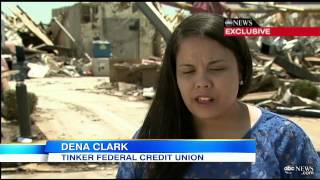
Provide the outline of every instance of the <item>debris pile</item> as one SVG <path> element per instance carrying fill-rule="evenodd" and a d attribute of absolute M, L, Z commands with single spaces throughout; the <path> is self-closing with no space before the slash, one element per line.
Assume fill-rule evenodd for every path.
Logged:
<path fill-rule="evenodd" d="M 13 16 L 2 15 L 2 19 L 6 22 L 5 35 L 7 39 L 25 47 L 29 67 L 28 78 L 39 78 L 56 76 L 65 77 L 98 76 L 109 76 L 110 80 L 96 88 L 100 90 L 104 89 L 108 94 L 135 99 L 152 98 L 155 91 L 161 65 L 161 60 L 165 47 L 165 42 L 157 30 L 154 36 L 155 56 L 148 59 L 131 58 L 107 58 L 103 59 L 91 58 L 86 52 L 82 58 L 70 56 L 70 49 L 54 45 L 52 34 L 58 34 L 50 31 L 54 30 L 42 24 L 36 25 L 32 20 L 21 8 L 17 7 L 13 11 Z M 288 108 L 283 111 L 311 110 L 318 118 L 320 113 L 319 109 L 320 61 L 320 37 L 284 37 L 248 37 L 247 39 L 253 59 L 253 74 L 252 85 L 247 96 L 243 98 L 244 102 L 249 102 L 275 110 L 283 108 Z M 226 15 L 233 18 L 242 17 L 251 17 L 261 26 L 320 26 L 320 13 L 313 9 L 305 9 L 273 3 L 249 3 L 225 3 L 224 6 L 228 11 Z M 166 15 L 160 3 L 152 3 L 164 18 L 175 27 L 192 12 L 187 12 L 193 9 L 195 4 L 172 3 L 165 3 L 179 8 L 174 15 Z M 128 3 L 118 3 L 117 11 L 127 10 L 132 6 Z M 60 28 L 73 39 L 62 25 Z M 13 57 L 5 56 L 13 61 Z"/>
<path fill-rule="evenodd" d="M 253 59 L 253 81 L 250 89 L 250 93 L 259 93 L 269 94 L 268 98 L 255 102 L 256 104 L 270 109 L 277 112 L 286 114 L 316 117 L 320 117 L 319 102 L 320 90 L 320 37 L 259 37 L 257 38 L 247 38 L 251 51 Z M 310 26 L 315 26 L 320 23 L 313 18 L 320 15 L 320 13 L 277 13 L 265 19 L 258 19 L 258 24 L 265 26 L 292 26 L 307 16 L 311 18 L 304 19 L 303 25 Z"/>
<path fill-rule="evenodd" d="M 161 63 L 158 58 L 152 57 L 148 59 L 136 60 L 122 60 L 110 61 L 111 65 L 110 82 L 104 82 L 99 85 L 95 87 L 97 93 L 105 93 L 105 94 L 118 96 L 130 101 L 134 101 L 148 99 L 155 97 L 155 89 L 157 85 Z"/>
<path fill-rule="evenodd" d="M 27 65 L 30 69 L 28 72 L 28 78 L 40 78 L 54 76 L 79 77 L 81 75 L 86 73 L 82 73 L 82 67 L 89 61 L 86 59 L 76 58 L 65 56 L 62 51 L 59 52 L 61 48 L 54 46 L 54 45 L 46 29 L 49 29 L 42 24 L 36 25 L 28 15 L 18 6 L 11 11 L 13 12 L 12 16 L 8 16 L 2 13 L 2 19 L 5 25 L 4 31 L 6 40 L 18 46 L 23 46 L 26 54 L 26 61 Z M 1 57 L 7 57 L 6 60 L 14 69 L 14 64 L 16 63 L 15 56 L 7 56 L 3 53 Z"/>
<path fill-rule="evenodd" d="M 100 90 L 102 90 L 98 92 L 101 93 L 109 95 L 117 96 L 123 99 L 130 101 L 140 101 L 145 99 L 143 95 L 144 89 L 144 88 L 135 84 L 128 83 L 122 82 L 111 83 L 109 82 L 104 82 L 99 85 L 96 86 L 95 89 Z"/>
<path fill-rule="evenodd" d="M 143 87 L 155 87 L 157 79 L 158 79 L 160 67 L 160 61 L 156 61 L 152 60 L 142 59 L 143 60 L 138 60 L 133 63 L 132 62 L 134 61 L 124 61 L 120 63 L 116 61 L 111 68 L 113 72 L 111 73 L 110 78 L 110 82 L 121 82 L 134 83 Z"/>
<path fill-rule="evenodd" d="M 320 37 L 294 37 L 290 36 L 276 37 L 247 37 L 247 39 L 253 59 L 253 78 L 249 93 L 243 100 L 252 103 L 269 108 L 269 109 L 283 113 L 294 115 L 299 115 L 316 117 L 320 117 L 319 102 L 319 98 L 314 98 L 320 96 L 319 90 L 320 86 Z M 223 5 L 227 11 L 219 13 L 230 18 L 252 18 L 261 26 L 272 27 L 283 26 L 288 27 L 292 26 L 313 27 L 320 26 L 320 7 L 303 6 L 303 7 L 278 3 L 250 2 L 244 2 L 242 3 L 227 3 Z M 178 8 L 176 15 L 185 18 L 179 13 L 186 10 L 192 13 L 206 12 L 209 11 L 214 13 L 213 8 L 216 4 L 210 2 L 188 3 L 166 2 L 165 4 Z M 165 18 L 175 26 L 181 21 L 174 21 L 170 18 Z M 311 93 L 313 95 L 307 96 L 297 92 Z M 304 90 L 297 90 L 297 87 L 301 88 Z"/>

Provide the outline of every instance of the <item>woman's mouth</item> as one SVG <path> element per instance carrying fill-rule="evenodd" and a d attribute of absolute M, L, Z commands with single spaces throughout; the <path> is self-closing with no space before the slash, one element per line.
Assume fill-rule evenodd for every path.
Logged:
<path fill-rule="evenodd" d="M 202 104 L 210 104 L 214 102 L 214 99 L 212 97 L 206 96 L 197 96 L 195 99 L 197 103 Z"/>

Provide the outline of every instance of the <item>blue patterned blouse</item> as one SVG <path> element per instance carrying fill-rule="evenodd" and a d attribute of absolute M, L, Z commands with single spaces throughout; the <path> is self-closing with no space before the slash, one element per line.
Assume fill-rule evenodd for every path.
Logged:
<path fill-rule="evenodd" d="M 254 126 L 247 134 L 245 138 L 249 138 L 256 139 L 256 163 L 238 163 L 226 162 L 222 163 L 212 162 L 196 162 L 192 164 L 190 168 L 184 176 L 184 178 L 320 178 L 320 159 L 313 146 L 309 138 L 301 128 L 291 121 L 279 115 L 261 108 L 262 114 L 260 118 Z M 141 166 L 137 166 L 137 163 L 125 162 L 120 164 L 116 177 L 121 179 L 128 178 L 133 179 L 146 177 L 146 169 Z"/>

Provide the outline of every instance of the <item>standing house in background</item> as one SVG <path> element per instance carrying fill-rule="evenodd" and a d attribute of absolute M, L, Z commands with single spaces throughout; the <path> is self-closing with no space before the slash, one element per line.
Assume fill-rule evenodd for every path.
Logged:
<path fill-rule="evenodd" d="M 155 55 L 154 51 L 159 52 L 160 45 L 154 42 L 156 32 L 155 28 L 138 8 L 131 2 L 96 2 L 92 3 L 78 3 L 72 6 L 52 10 L 52 17 L 56 17 L 60 23 L 64 26 L 75 39 L 75 43 L 63 33 L 61 29 L 54 23 L 52 23 L 52 36 L 54 43 L 72 49 L 79 58 L 83 53 L 87 53 L 92 57 L 92 42 L 96 40 L 109 41 L 112 46 L 112 51 L 113 59 L 140 59 L 149 57 Z"/>

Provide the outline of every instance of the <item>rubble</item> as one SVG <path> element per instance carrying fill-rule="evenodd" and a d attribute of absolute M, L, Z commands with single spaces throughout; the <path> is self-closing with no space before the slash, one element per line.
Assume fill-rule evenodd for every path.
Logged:
<path fill-rule="evenodd" d="M 292 62 L 282 56 L 275 56 L 265 55 L 258 52 L 253 53 L 254 63 L 253 78 L 250 90 L 250 94 L 242 100 L 248 102 L 252 102 L 258 105 L 280 113 L 287 113 L 290 115 L 299 115 L 315 117 L 320 117 L 320 113 L 313 112 L 320 108 L 319 103 L 319 99 L 315 98 L 319 96 L 319 75 L 313 72 L 314 70 L 319 71 L 319 69 L 312 70 L 312 65 L 310 66 L 303 64 L 299 66 Z M 302 81 L 295 78 L 300 78 L 306 80 L 302 83 Z M 254 93 L 258 93 L 258 96 L 253 96 Z M 300 107 L 300 110 L 295 109 L 294 107 Z M 268 94 L 267 91 L 273 92 L 273 93 Z M 309 91 L 311 95 L 307 94 Z M 275 90 L 278 93 L 274 93 Z"/>
<path fill-rule="evenodd" d="M 68 19 L 67 14 L 73 10 L 66 11 L 57 11 L 49 26 L 35 24 L 32 19 L 19 6 L 13 10 L 13 15 L 9 17 L 2 13 L 2 19 L 6 22 L 5 35 L 7 39 L 25 47 L 27 54 L 28 65 L 29 69 L 28 78 L 38 78 L 58 76 L 67 77 L 96 76 L 109 76 L 111 82 L 104 82 L 95 90 L 108 94 L 135 100 L 154 97 L 162 58 L 165 47 L 165 42 L 158 28 L 153 34 L 153 52 L 157 57 L 151 57 L 144 59 L 139 56 L 126 58 L 120 57 L 91 58 L 86 51 L 76 52 L 83 57 L 77 57 L 71 53 L 74 46 L 83 46 L 74 33 L 74 30 L 70 29 L 66 23 Z M 294 108 L 292 112 L 303 109 L 305 114 L 313 109 L 319 108 L 319 98 L 314 98 L 320 94 L 310 96 L 304 94 L 307 90 L 297 90 L 293 85 L 301 79 L 307 80 L 315 89 L 319 89 L 320 75 L 320 37 L 247 37 L 253 60 L 253 75 L 252 84 L 247 95 L 242 100 L 272 109 L 276 111 L 289 112 L 288 108 Z M 225 3 L 224 5 L 228 12 L 224 12 L 230 17 L 253 17 L 260 26 L 293 26 L 298 24 L 302 26 L 320 26 L 320 13 L 313 9 L 299 8 L 290 5 L 263 3 Z M 175 28 L 183 20 L 194 7 L 190 4 L 180 2 L 178 3 L 162 3 L 179 8 L 174 15 L 169 16 L 164 13 L 160 3 L 152 3 L 159 15 Z M 121 3 L 117 4 L 110 4 L 113 13 L 120 11 L 121 17 L 133 8 L 131 13 L 137 12 L 131 3 Z M 68 48 L 53 43 L 60 38 L 59 34 L 62 30 L 64 38 L 70 41 Z M 92 15 L 98 18 L 99 8 L 97 13 Z M 100 4 L 92 4 L 92 9 Z M 100 20 L 92 20 L 92 25 Z M 203 6 L 211 5 L 204 2 Z M 120 45 L 113 43 L 112 47 Z M 82 29 L 88 29 L 83 25 Z M 301 87 L 299 83 L 295 86 Z"/>
<path fill-rule="evenodd" d="M 112 83 L 108 82 L 102 82 L 102 83 L 96 86 L 95 85 L 95 90 L 89 90 L 89 92 L 100 93 L 106 94 L 109 95 L 117 96 L 123 99 L 130 101 L 139 101 L 147 99 L 143 96 L 144 88 L 138 85 L 129 83 L 121 82 L 116 82 Z"/>
<path fill-rule="evenodd" d="M 111 63 L 111 69 L 112 71 L 110 75 L 110 82 L 119 82 L 121 81 L 129 83 L 134 83 L 144 87 L 155 87 L 159 74 L 160 66 L 160 62 L 158 62 L 153 60 L 141 59 L 143 60 L 138 60 L 134 61 L 130 60 L 118 60 Z"/>
<path fill-rule="evenodd" d="M 141 96 L 148 98 L 154 98 L 155 94 L 155 89 L 152 87 L 148 88 L 143 88 L 143 95 Z"/>
<path fill-rule="evenodd" d="M 292 93 L 294 84 L 300 80 L 309 80 L 308 83 L 313 85 L 314 89 L 319 89 L 320 75 L 319 57 L 320 37 L 249 37 L 247 38 L 253 59 L 253 78 L 250 93 L 242 99 L 247 102 L 251 102 L 257 105 L 262 106 L 274 111 L 292 115 L 301 115 L 306 116 L 319 117 L 319 113 L 313 111 L 318 109 L 319 99 L 314 99 L 315 95 L 311 98 L 298 93 Z M 289 10 L 285 12 L 277 11 L 273 12 L 247 13 L 245 14 L 256 20 L 259 25 L 264 26 L 294 26 L 298 24 L 304 26 L 319 26 L 320 22 L 316 20 L 320 15 L 319 13 L 305 9 L 299 9 L 289 6 L 283 9 Z M 276 5 L 264 6 L 263 3 L 256 3 L 262 8 L 277 8 L 282 5 Z M 234 17 L 242 15 L 233 13 Z M 301 83 L 295 86 L 301 87 Z M 306 92 L 304 89 L 302 92 Z M 294 107 L 299 107 L 298 109 Z"/>
<path fill-rule="evenodd" d="M 290 85 L 301 79 L 309 80 L 316 88 L 319 88 L 320 76 L 319 59 L 320 37 L 280 37 L 258 38 L 248 38 L 248 41 L 252 54 L 254 63 L 253 68 L 253 75 L 252 86 L 250 87 L 249 94 L 242 99 L 243 101 L 257 104 L 276 111 L 289 112 L 288 108 L 293 108 L 295 111 L 290 111 L 291 115 L 295 112 L 302 114 L 301 106 L 303 106 L 303 115 L 308 116 L 308 112 L 312 112 L 309 116 L 317 114 L 313 110 L 318 107 L 319 100 L 310 99 L 296 94 L 290 94 L 290 98 L 296 100 L 284 101 L 285 93 L 279 91 L 286 91 L 290 92 Z M 320 14 L 312 10 L 304 9 L 280 5 L 271 4 L 263 7 L 268 10 L 253 14 L 249 12 L 257 12 L 257 10 L 248 10 L 248 12 L 240 10 L 233 11 L 233 8 L 230 8 L 232 17 L 236 17 L 240 13 L 246 13 L 257 20 L 259 25 L 266 26 L 288 26 L 296 24 L 300 21 L 303 21 L 303 26 L 316 26 L 320 22 L 314 21 Z M 110 78 L 110 82 L 118 82 L 122 81 L 136 84 L 143 86 L 141 75 L 141 62 L 135 62 L 131 61 L 131 63 L 125 62 L 110 64 L 111 71 Z M 145 87 L 142 95 L 146 97 L 154 97 L 153 89 L 157 87 L 153 86 Z M 172 23 L 174 27 L 178 24 L 177 17 L 170 17 L 166 16 L 165 19 Z M 189 10 L 188 4 L 173 4 L 174 6 Z M 178 10 L 176 16 L 180 16 L 179 21 L 184 18 L 182 10 Z M 294 107 L 300 107 L 299 113 Z M 257 4 L 250 4 L 251 7 L 257 6 Z M 121 93 L 116 93 L 119 95 L 125 95 Z M 172 3 L 165 3 L 171 6 Z M 160 8 L 159 12 L 162 14 Z M 284 14 L 284 8 L 286 11 Z M 306 19 L 305 17 L 311 17 Z"/>
<path fill-rule="evenodd" d="M 105 24 L 101 19 L 95 20 L 103 16 L 100 10 L 104 10 L 109 14 L 114 14 L 118 11 L 125 11 L 133 14 L 135 9 L 131 9 L 132 3 L 119 3 L 119 6 L 106 7 L 99 9 L 97 14 L 93 13 L 95 9 L 88 9 L 90 13 L 86 18 L 92 18 L 94 22 L 82 25 L 82 36 L 86 36 L 86 43 L 79 41 L 77 34 L 68 27 L 68 16 L 73 13 L 71 9 L 61 14 L 64 17 L 54 16 L 51 25 L 55 25 L 57 29 L 51 29 L 40 24 L 36 24 L 24 13 L 20 16 L 5 17 L 7 26 L 4 34 L 8 40 L 18 45 L 25 47 L 29 70 L 28 77 L 33 78 L 53 77 L 57 76 L 64 77 L 101 76 L 105 77 L 105 81 L 92 89 L 86 89 L 84 85 L 75 90 L 88 91 L 94 93 L 116 96 L 127 101 L 145 101 L 149 104 L 155 96 L 158 76 L 165 47 L 165 42 L 159 31 L 154 32 L 148 31 L 146 21 L 140 19 L 139 36 L 148 38 L 140 39 L 137 44 L 144 50 L 138 50 L 136 56 L 120 57 L 110 57 L 104 60 L 96 59 L 84 51 L 89 48 L 85 44 L 93 38 L 99 37 L 99 31 L 96 24 Z M 320 119 L 320 100 L 319 96 L 320 80 L 320 37 L 273 37 L 266 40 L 261 38 L 247 37 L 253 59 L 253 78 L 249 93 L 241 100 L 247 103 L 252 103 L 258 106 L 266 108 L 278 113 L 293 116 L 303 116 L 302 120 L 307 122 L 305 117 L 313 117 L 312 123 Z M 274 8 L 270 6 L 259 8 L 249 5 L 237 10 L 230 7 L 232 17 L 239 17 L 243 15 L 255 18 L 261 26 L 292 26 L 296 25 L 309 26 L 320 26 L 320 13 L 314 12 L 309 13 L 306 9 L 303 13 L 298 12 L 302 8 L 292 9 Z M 41 166 L 34 164 L 11 168 L 3 168 L 3 172 L 25 171 L 29 173 L 40 172 L 56 172 L 61 173 L 70 171 L 65 167 L 54 167 L 45 165 Z M 186 10 L 181 9 L 171 16 L 161 13 L 167 21 L 175 27 L 186 17 Z M 81 170 L 89 170 L 101 168 L 100 166 L 86 164 Z M 40 108 L 51 120 L 59 116 Z M 15 142 L 18 129 L 14 133 L 6 142 Z M 15 123 L 10 120 L 1 120 L 4 127 Z M 128 111 L 127 106 L 118 105 L 117 111 Z M 0 76 L 13 76 L 18 72 L 14 70 Z M 148 50 L 152 49 L 154 57 L 145 58 Z M 66 48 L 56 42 L 68 41 Z M 113 47 L 122 47 L 122 43 L 113 43 Z M 89 124 L 101 119 L 93 117 Z M 129 52 L 130 48 L 126 47 L 120 50 Z M 135 116 L 139 114 L 136 109 L 131 114 Z M 123 12 L 124 16 L 118 16 L 124 19 L 129 16 Z M 79 14 L 79 21 L 83 20 L 83 15 Z M 136 23 L 131 23 L 130 27 L 135 28 Z M 77 28 L 76 24 L 72 22 L 71 27 Z M 266 51 L 262 51 L 262 45 L 266 46 Z M 112 31 L 112 35 L 116 36 L 117 31 Z M 77 46 L 77 53 L 72 52 Z M 2 109 L 3 114 L 9 109 Z M 46 120 L 45 116 L 37 119 Z M 7 130 L 2 132 L 8 136 Z M 306 81 L 301 85 L 301 79 Z M 15 59 L 8 57 L 11 62 Z M 122 25 L 127 21 L 121 21 Z M 114 104 L 113 101 L 106 104 Z M 13 129 L 10 125 L 7 129 Z M 94 100 L 95 104 L 101 105 Z M 76 165 L 79 171 L 79 164 Z M 102 107 L 105 102 L 101 102 Z M 106 115 L 102 113 L 101 117 Z M 49 82 L 55 84 L 57 82 Z M 145 40 L 152 39 L 152 41 Z"/>
<path fill-rule="evenodd" d="M 33 78 L 41 78 L 45 77 L 49 70 L 49 66 L 48 65 L 38 64 L 32 63 L 28 63 L 27 65 L 30 69 L 28 73 L 28 77 Z"/>
<path fill-rule="evenodd" d="M 110 74 L 110 59 L 108 58 L 92 58 L 91 62 L 92 74 L 95 76 L 109 76 Z"/>
<path fill-rule="evenodd" d="M 40 39 L 46 44 L 49 45 L 53 45 L 53 43 L 46 35 L 43 31 L 42 29 L 38 28 L 29 16 L 18 6 L 17 7 L 12 10 L 11 10 L 14 14 L 15 15 L 20 18 L 20 19 L 25 26 L 31 31 Z"/>
<path fill-rule="evenodd" d="M 17 32 L 21 31 L 24 32 L 24 26 L 21 21 L 20 23 L 17 19 L 17 17 L 13 16 L 6 16 L 5 14 L 1 13 L 1 18 L 4 24 L 5 24 L 4 33 L 3 31 L 5 37 L 7 41 L 9 41 L 15 44 L 16 45 L 23 46 L 22 38 L 19 36 Z"/>
<path fill-rule="evenodd" d="M 27 56 L 28 62 L 28 64 L 27 64 L 30 69 L 28 76 L 30 78 L 51 77 L 57 76 L 62 77 L 80 77 L 80 74 L 83 74 L 82 68 L 83 64 L 88 61 L 86 61 L 80 58 L 81 59 L 70 58 L 61 56 L 57 56 L 53 54 L 43 53 L 42 54 L 38 54 L 32 55 Z"/>
<path fill-rule="evenodd" d="M 260 92 L 250 93 L 241 99 L 242 101 L 250 103 L 256 103 L 261 102 L 263 101 L 272 99 L 272 98 L 276 93 L 278 91 L 269 91 L 267 92 Z"/>
<path fill-rule="evenodd" d="M 253 59 L 253 79 L 249 92 L 250 93 L 241 100 L 252 103 L 284 114 L 305 116 L 320 117 L 318 110 L 319 108 L 319 98 L 313 98 L 317 95 L 310 97 L 300 94 L 296 94 L 293 86 L 300 79 L 305 80 L 309 80 L 308 83 L 313 85 L 313 89 L 319 89 L 320 75 L 320 69 L 319 62 L 320 53 L 319 49 L 320 45 L 320 37 L 248 37 L 247 39 Z M 318 20 L 320 13 L 312 10 L 297 8 L 292 6 L 274 5 L 276 4 L 266 6 L 262 3 L 243 3 L 252 7 L 259 7 L 261 11 L 258 13 L 248 13 L 252 10 L 245 12 L 231 10 L 233 18 L 246 16 L 252 17 L 260 26 L 294 26 L 298 24 L 304 26 L 319 26 L 320 22 Z M 276 11 L 263 11 L 269 8 L 272 8 Z M 299 84 L 295 86 L 301 87 L 303 85 Z M 305 93 L 306 89 L 299 91 Z"/>
<path fill-rule="evenodd" d="M 289 89 L 288 88 L 280 101 L 281 102 L 283 102 L 288 105 L 295 106 L 304 106 L 313 108 L 320 109 L 320 104 L 310 99 L 306 98 L 296 95 L 292 94 L 291 90 Z"/>

